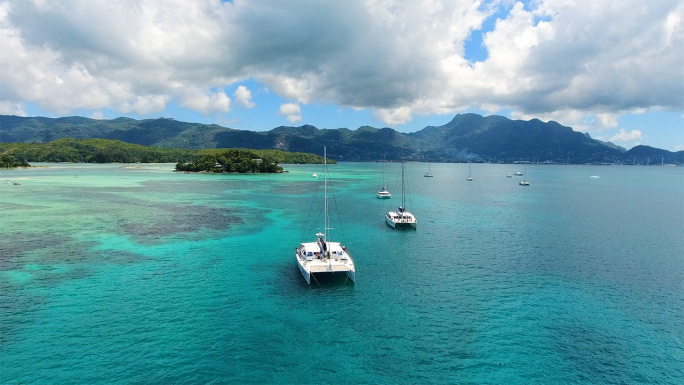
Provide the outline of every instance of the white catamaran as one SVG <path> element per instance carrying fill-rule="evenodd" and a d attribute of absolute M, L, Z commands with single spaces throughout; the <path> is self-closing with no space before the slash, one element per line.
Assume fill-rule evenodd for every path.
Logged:
<path fill-rule="evenodd" d="M 316 233 L 316 242 L 301 243 L 296 250 L 296 258 L 299 270 L 308 284 L 313 276 L 314 281 L 318 282 L 315 275 L 324 274 L 333 274 L 337 273 L 346 274 L 347 278 L 355 283 L 355 265 L 345 246 L 338 242 L 331 242 L 328 240 L 330 227 L 328 214 L 327 177 L 327 153 L 324 146 L 324 227 L 323 232 Z"/>
<path fill-rule="evenodd" d="M 402 185 L 402 197 L 401 204 L 396 211 L 389 211 L 386 215 L 386 223 L 393 228 L 409 228 L 416 229 L 417 221 L 414 215 L 406 210 L 405 199 L 405 174 L 404 163 L 402 159 L 401 169 Z"/>

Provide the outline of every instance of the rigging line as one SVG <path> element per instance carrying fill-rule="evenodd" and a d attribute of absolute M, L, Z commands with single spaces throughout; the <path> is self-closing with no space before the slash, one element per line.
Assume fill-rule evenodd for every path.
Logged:
<path fill-rule="evenodd" d="M 330 212 L 328 212 L 329 218 L 329 226 L 330 228 L 335 227 L 336 230 L 340 227 L 338 221 L 339 223 L 339 216 L 338 207 L 334 190 L 333 184 L 331 180 L 329 180 L 328 183 L 328 190 L 329 194 L 328 196 L 332 199 L 332 203 L 328 205 L 329 211 L 331 208 L 331 206 L 334 206 L 334 212 L 337 213 L 337 218 L 330 218 Z M 337 221 L 334 220 L 337 219 Z"/>
<path fill-rule="evenodd" d="M 336 201 L 336 196 L 333 188 L 331 183 L 329 182 L 332 197 L 335 208 L 335 212 L 337 213 L 338 224 L 340 235 L 340 239 L 342 243 L 346 244 L 346 238 L 344 234 L 341 217 L 339 211 L 339 206 Z"/>
<path fill-rule="evenodd" d="M 318 189 L 320 184 L 320 180 L 317 180 L 315 189 L 314 193 L 312 197 L 312 200 L 304 227 L 303 227 L 301 236 L 300 237 L 300 244 L 305 239 L 304 237 L 307 231 L 310 217 L 314 204 Z M 320 213 L 319 216 L 320 218 Z"/>
<path fill-rule="evenodd" d="M 412 199 L 412 196 L 409 189 L 409 182 L 405 183 L 406 196 L 407 196 L 409 202 L 409 206 L 413 209 L 414 207 Z"/>
<path fill-rule="evenodd" d="M 405 183 L 406 200 L 407 198 L 408 202 L 408 206 L 412 208 L 411 209 L 410 211 L 414 213 L 415 216 L 415 207 L 413 203 L 412 195 L 410 191 L 410 185 L 407 180 Z"/>
<path fill-rule="evenodd" d="M 392 199 L 388 199 L 388 204 L 387 202 L 388 207 L 387 212 L 391 211 L 394 207 L 396 205 L 397 205 L 393 199 L 397 199 L 398 194 L 400 195 L 401 194 L 396 192 L 401 190 L 400 189 L 400 183 L 401 177 L 400 173 L 398 179 L 395 172 L 395 177 L 393 189 L 392 191 L 394 191 Z M 401 172 L 400 170 L 399 173 Z"/>
<path fill-rule="evenodd" d="M 313 235 L 321 231 L 314 231 L 317 229 L 321 230 L 322 229 L 322 232 L 325 234 L 324 225 L 323 227 L 324 228 L 319 227 L 316 227 L 316 224 L 321 222 L 321 216 L 324 215 L 324 210 L 319 210 L 318 215 L 314 221 L 312 222 L 312 226 L 311 231 L 313 231 Z"/>

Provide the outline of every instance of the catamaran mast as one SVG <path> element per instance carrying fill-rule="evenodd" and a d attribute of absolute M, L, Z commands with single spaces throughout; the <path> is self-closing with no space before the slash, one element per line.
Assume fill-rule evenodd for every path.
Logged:
<path fill-rule="evenodd" d="M 323 145 L 323 193 L 325 204 L 325 212 L 323 226 L 324 226 L 323 233 L 323 242 L 325 245 L 325 256 L 329 255 L 328 238 L 330 235 L 330 218 L 328 218 L 328 153 L 327 148 Z"/>
<path fill-rule="evenodd" d="M 324 203 L 324 242 L 328 243 L 327 241 L 329 234 L 329 220 L 328 216 L 327 183 L 327 150 L 324 145 Z M 327 243 L 326 246 L 327 249 Z"/>
<path fill-rule="evenodd" d="M 404 161 L 402 157 L 402 195 L 401 212 L 402 214 L 405 208 L 405 180 L 404 182 L 405 176 Z"/>
<path fill-rule="evenodd" d="M 382 190 L 386 190 L 385 186 L 385 155 L 383 155 L 382 173 Z"/>

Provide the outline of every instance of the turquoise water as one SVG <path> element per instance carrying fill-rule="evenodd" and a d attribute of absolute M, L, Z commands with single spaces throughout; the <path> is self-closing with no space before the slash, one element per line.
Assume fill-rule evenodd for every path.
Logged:
<path fill-rule="evenodd" d="M 302 241 L 310 241 L 322 224 L 320 186 L 311 173 L 323 174 L 320 165 L 285 166 L 289 173 L 277 175 L 208 175 L 172 173 L 173 165 L 85 165 L 51 164 L 36 169 L 0 170 L 0 384 L 270 383 L 501 384 L 684 384 L 684 167 L 574 166 L 527 165 L 529 187 L 518 186 L 519 177 L 504 178 L 523 166 L 473 164 L 473 182 L 466 182 L 468 164 L 431 164 L 432 178 L 422 178 L 426 164 L 407 164 L 410 197 L 407 208 L 419 218 L 417 231 L 395 231 L 383 223 L 384 213 L 399 202 L 398 164 L 387 164 L 388 189 L 395 195 L 390 202 L 374 198 L 381 183 L 381 164 L 344 163 L 330 166 L 333 240 L 345 242 L 357 265 L 357 283 L 331 282 L 308 287 L 297 269 L 293 250 Z"/>

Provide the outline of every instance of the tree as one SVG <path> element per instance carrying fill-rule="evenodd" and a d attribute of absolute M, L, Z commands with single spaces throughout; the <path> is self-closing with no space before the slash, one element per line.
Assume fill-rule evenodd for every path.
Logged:
<path fill-rule="evenodd" d="M 10 169 L 8 168 L 25 167 L 30 167 L 30 166 L 26 161 L 20 160 L 19 160 L 15 157 L 9 154 L 5 153 L 1 155 L 0 156 L 0 167 Z"/>

